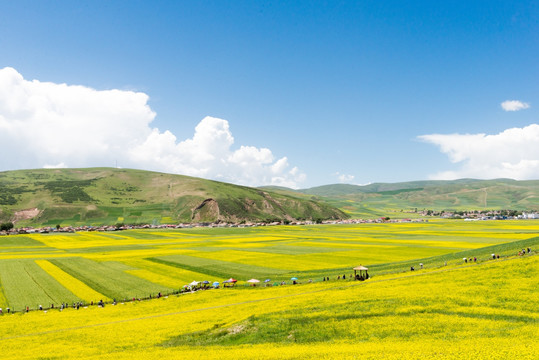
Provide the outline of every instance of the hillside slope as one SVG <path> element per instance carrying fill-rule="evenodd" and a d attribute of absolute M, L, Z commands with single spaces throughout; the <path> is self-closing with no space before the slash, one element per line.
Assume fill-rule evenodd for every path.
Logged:
<path fill-rule="evenodd" d="M 227 222 L 338 219 L 347 217 L 343 212 L 323 203 L 268 191 L 191 177 L 138 170 L 106 168 L 93 168 L 91 169 L 43 169 L 0 172 L 0 221 L 14 221 L 19 225 L 32 224 L 36 225 L 81 224 L 148 223 L 208 222 L 222 221 Z"/>
<path fill-rule="evenodd" d="M 388 215 L 388 211 L 393 212 L 403 210 L 406 217 L 406 211 L 427 209 L 434 210 L 507 210 L 539 210 L 539 180 L 518 181 L 509 179 L 479 180 L 473 179 L 460 179 L 448 181 L 417 181 L 397 183 L 375 183 L 363 186 L 344 184 L 334 184 L 299 190 L 277 188 L 273 190 L 282 194 L 301 194 L 306 198 L 326 201 L 331 204 L 346 211 L 355 217 L 376 217 Z"/>

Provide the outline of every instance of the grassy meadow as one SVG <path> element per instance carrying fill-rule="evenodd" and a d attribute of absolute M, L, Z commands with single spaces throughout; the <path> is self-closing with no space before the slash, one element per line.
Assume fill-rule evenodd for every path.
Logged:
<path fill-rule="evenodd" d="M 531 247 L 535 252 L 539 246 L 539 221 L 491 221 L 487 222 L 433 221 L 425 223 L 291 226 L 249 228 L 157 230 L 94 233 L 17 235 L 0 237 L 0 306 L 4 312 L 0 319 L 0 340 L 6 345 L 1 352 L 8 359 L 124 358 L 192 357 L 210 359 L 237 358 L 270 359 L 439 358 L 444 359 L 489 358 L 536 358 L 539 312 L 539 257 L 534 255 L 515 256 L 521 248 Z M 173 293 L 194 280 L 222 281 L 231 277 L 238 279 L 237 287 L 181 294 Z M 85 305 L 101 299 L 110 303 L 103 308 L 87 305 L 80 309 L 57 310 L 61 302 L 84 301 Z M 349 281 L 353 266 L 366 265 L 372 278 L 364 282 Z M 270 283 L 286 281 L 287 286 L 251 287 L 245 282 L 250 278 L 271 279 Z M 128 301 L 133 298 L 155 296 L 159 291 L 168 296 L 150 301 Z M 48 308 L 55 303 L 55 310 L 23 312 L 26 305 L 35 310 L 40 304 Z M 463 257 L 477 258 L 477 262 L 463 263 Z M 290 277 L 298 277 L 300 285 L 291 285 Z M 500 260 L 491 260 L 491 253 L 501 254 Z M 7 306 L 16 314 L 6 314 Z M 336 279 L 345 273 L 347 280 Z"/>
<path fill-rule="evenodd" d="M 345 213 L 322 202 L 317 202 L 307 197 L 300 198 L 287 194 L 280 194 L 253 188 L 180 175 L 130 169 L 102 168 L 82 169 L 43 169 L 6 171 L 0 172 L 0 222 L 15 221 L 18 226 L 94 225 L 125 223 L 130 224 L 166 224 L 182 222 L 246 222 L 318 219 L 339 219 L 348 217 Z"/>

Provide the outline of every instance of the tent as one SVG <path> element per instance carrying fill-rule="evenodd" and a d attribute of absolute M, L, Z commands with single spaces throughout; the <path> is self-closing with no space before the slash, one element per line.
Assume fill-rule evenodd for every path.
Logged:
<path fill-rule="evenodd" d="M 354 278 L 357 280 L 365 280 L 369 278 L 368 272 L 368 268 L 361 265 L 360 266 L 353 268 L 354 272 Z M 359 271 L 359 274 L 357 274 L 357 271 Z M 364 271 L 364 275 L 363 273 Z"/>
<path fill-rule="evenodd" d="M 231 285 L 229 286 L 234 286 L 237 281 L 236 279 L 230 278 L 230 279 L 223 281 L 224 286 Z"/>

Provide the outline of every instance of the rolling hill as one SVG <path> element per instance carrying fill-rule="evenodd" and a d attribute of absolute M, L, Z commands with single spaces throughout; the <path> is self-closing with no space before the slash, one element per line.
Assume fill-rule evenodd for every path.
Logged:
<path fill-rule="evenodd" d="M 253 188 L 185 176 L 137 170 L 108 168 L 92 168 L 90 169 L 52 169 L 24 170 L 0 172 L 0 221 L 14 221 L 18 226 L 29 225 L 94 225 L 124 223 L 132 224 L 139 223 L 220 222 L 288 221 L 301 220 L 339 219 L 348 217 L 345 213 L 325 203 Z"/>
<path fill-rule="evenodd" d="M 273 190 L 282 194 L 303 194 L 306 198 L 325 201 L 347 212 L 354 217 L 370 217 L 387 216 L 389 211 L 397 215 L 401 212 L 405 212 L 400 216 L 411 216 L 410 211 L 419 211 L 425 209 L 440 211 L 445 210 L 459 211 L 468 210 L 539 210 L 539 180 L 518 181 L 509 179 L 479 180 L 473 179 L 461 179 L 448 181 L 417 181 L 397 183 L 375 183 L 363 186 L 344 184 L 335 184 L 299 190 L 273 188 Z"/>

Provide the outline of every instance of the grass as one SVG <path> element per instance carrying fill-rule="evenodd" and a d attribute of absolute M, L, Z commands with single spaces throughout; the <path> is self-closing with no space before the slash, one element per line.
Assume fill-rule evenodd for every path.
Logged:
<path fill-rule="evenodd" d="M 513 254 L 523 247 L 539 248 L 536 237 L 539 232 L 539 223 L 532 221 L 495 221 L 485 222 L 440 221 L 425 223 L 294 226 L 212 229 L 139 230 L 109 233 L 39 234 L 0 237 L 0 266 L 8 267 L 1 279 L 6 305 L 17 306 L 28 304 L 36 306 L 36 301 L 48 304 L 52 299 L 40 295 L 39 287 L 30 289 L 32 281 L 26 277 L 25 291 L 20 290 L 16 279 L 7 280 L 8 272 L 16 274 L 29 265 L 46 279 L 55 279 L 31 262 L 46 260 L 68 276 L 81 282 L 90 289 L 106 297 L 119 299 L 148 296 L 160 292 L 165 293 L 196 280 L 222 281 L 231 277 L 244 281 L 252 278 L 288 281 L 295 275 L 302 281 L 309 279 L 320 282 L 323 277 L 349 276 L 352 268 L 360 264 L 368 266 L 373 277 L 388 273 L 408 272 L 411 265 L 418 269 L 420 261 L 427 268 L 441 268 L 446 261 L 450 265 L 461 265 L 463 257 L 477 257 L 483 262 L 494 252 L 504 256 Z M 69 299 L 76 298 L 71 293 Z"/>
<path fill-rule="evenodd" d="M 45 245 L 41 242 L 35 239 L 24 236 L 0 236 L 0 248 L 11 248 L 20 247 L 39 246 L 43 246 Z"/>
<path fill-rule="evenodd" d="M 324 203 L 316 203 L 310 200 L 229 184 L 184 176 L 129 169 L 93 168 L 91 169 L 53 169 L 24 170 L 0 172 L 0 221 L 9 221 L 15 211 L 37 207 L 42 212 L 36 218 L 19 221 L 18 226 L 35 225 L 114 225 L 121 219 L 125 224 L 191 222 L 195 214 L 197 221 L 213 222 L 219 219 L 230 221 L 260 221 L 285 219 L 288 214 L 298 219 L 331 218 L 340 218 L 347 217 L 344 213 Z M 219 211 L 201 209 L 198 213 L 195 209 L 207 199 L 213 199 L 218 203 Z"/>
<path fill-rule="evenodd" d="M 442 271 L 429 271 L 401 276 L 387 274 L 365 282 L 331 282 L 257 289 L 238 288 L 227 291 L 208 291 L 144 302 L 43 314 L 36 312 L 20 316 L 5 316 L 1 319 L 0 340 L 10 344 L 2 350 L 5 358 L 54 358 L 58 359 L 115 357 L 119 359 L 138 358 L 158 359 L 171 357 L 217 359 L 229 358 L 270 359 L 333 359 L 374 358 L 395 359 L 411 358 L 464 359 L 534 359 L 539 349 L 536 339 L 539 317 L 538 284 L 539 256 L 510 257 L 503 261 L 487 261 L 475 266 L 452 266 Z"/>
<path fill-rule="evenodd" d="M 112 299 L 117 299 L 146 297 L 150 294 L 154 294 L 160 291 L 169 291 L 171 290 L 148 281 L 126 273 L 125 270 L 135 270 L 121 263 L 113 262 L 97 262 L 83 258 L 64 258 L 49 260 L 55 265 L 72 276 L 81 281 L 94 290 Z"/>
<path fill-rule="evenodd" d="M 112 300 L 99 293 L 88 286 L 78 279 L 65 272 L 53 264 L 46 260 L 36 260 L 36 263 L 45 271 L 59 282 L 64 287 L 73 293 L 77 297 L 89 303 L 93 302 L 96 303 L 100 300 L 110 301 Z"/>
<path fill-rule="evenodd" d="M 79 301 L 80 299 L 68 290 L 42 269 L 31 259 L 19 259 L 15 260 L 2 260 L 0 263 L 0 275 L 3 293 L 7 302 L 4 306 L 9 307 L 14 310 L 21 311 L 27 306 L 35 310 L 40 305 L 47 308 L 52 304 L 59 304 L 63 302 L 68 302 Z"/>
<path fill-rule="evenodd" d="M 200 257 L 196 257 L 184 255 L 172 255 L 155 258 L 150 258 L 149 260 L 162 264 L 173 266 L 183 269 L 204 274 L 221 279 L 226 279 L 232 277 L 246 280 L 252 277 L 265 277 L 289 272 L 289 270 L 271 268 L 260 266 L 243 264 L 232 261 L 226 261 L 214 259 L 207 259 Z"/>
<path fill-rule="evenodd" d="M 2 348 L 2 356 L 11 359 L 194 358 L 215 359 L 232 358 L 255 359 L 407 359 L 534 359 L 539 351 L 536 336 L 539 330 L 539 236 L 539 221 L 506 221 L 476 222 L 440 221 L 414 224 L 368 224 L 333 226 L 290 226 L 237 229 L 199 229 L 131 231 L 116 233 L 34 234 L 4 243 L 0 255 L 0 307 L 18 310 L 16 315 L 0 315 L 0 342 L 10 345 Z M 173 295 L 150 301 L 121 302 L 114 306 L 59 310 L 20 312 L 25 306 L 93 299 L 98 294 L 119 300 L 168 292 L 194 280 L 223 280 L 232 276 L 241 282 L 234 288 Z M 267 275 L 274 282 L 298 276 L 300 285 L 248 287 L 244 281 L 253 277 L 263 280 Z M 367 281 L 336 280 L 337 275 L 350 274 L 352 265 L 367 265 L 372 278 Z M 534 251 L 529 255 L 515 256 L 519 250 L 529 247 Z M 474 263 L 463 263 L 462 257 L 479 259 Z M 501 255 L 500 260 L 491 260 L 492 252 Z M 408 270 L 413 264 L 417 271 Z M 329 275 L 330 281 L 320 280 Z"/>

